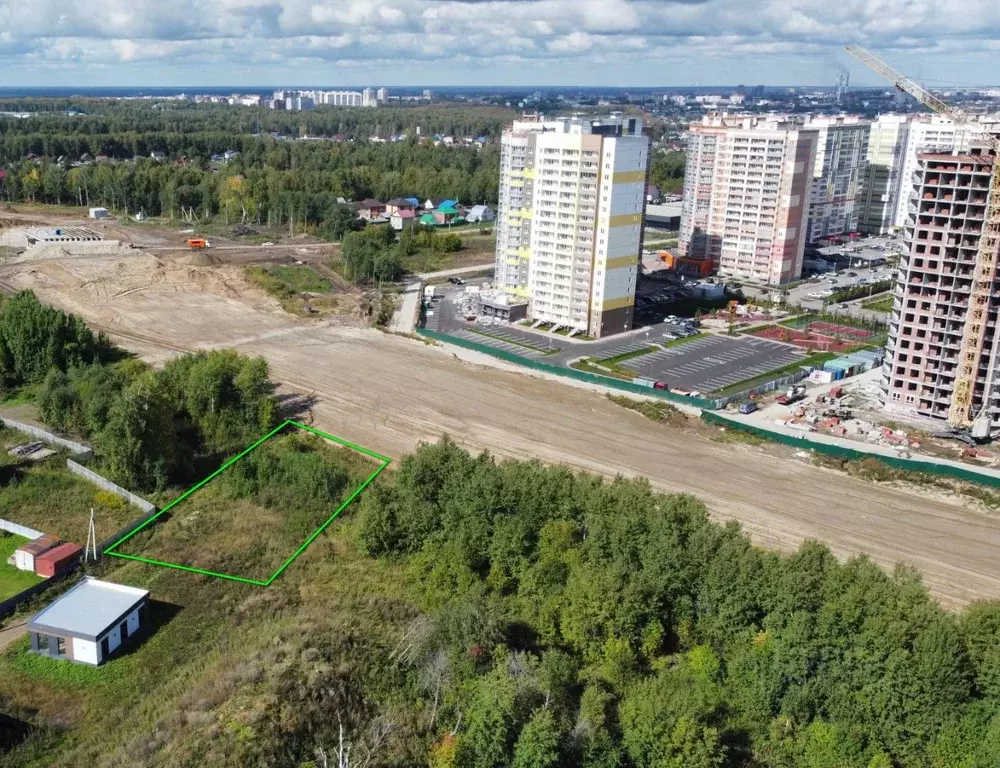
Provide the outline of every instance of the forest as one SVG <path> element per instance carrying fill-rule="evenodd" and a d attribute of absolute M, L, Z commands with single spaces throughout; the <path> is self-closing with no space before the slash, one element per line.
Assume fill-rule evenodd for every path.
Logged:
<path fill-rule="evenodd" d="M 213 105 L 166 105 L 162 110 L 147 104 L 98 102 L 107 113 L 72 117 L 60 114 L 17 119 L 0 117 L 0 168 L 7 170 L 0 182 L 0 200 L 103 206 L 117 212 L 180 217 L 186 212 L 202 219 L 220 214 L 232 219 L 280 225 L 290 221 L 322 228 L 338 199 L 359 200 L 370 197 L 386 200 L 401 196 L 452 198 L 468 204 L 496 203 L 499 180 L 499 145 L 490 142 L 482 148 L 437 146 L 416 139 L 417 126 L 425 137 L 435 133 L 496 139 L 509 113 L 491 108 L 432 107 L 361 109 L 328 108 L 292 113 Z M 368 142 L 369 137 L 407 132 L 408 140 L 388 143 Z M 211 162 L 211 157 L 230 151 L 240 153 L 227 163 Z M 107 156 L 107 161 L 77 163 L 86 154 Z M 305 137 L 334 137 L 338 140 L 293 140 Z M 167 160 L 153 160 L 152 152 L 163 152 Z"/>
<path fill-rule="evenodd" d="M 198 472 L 197 460 L 212 462 L 250 444 L 277 423 L 277 403 L 266 360 L 242 356 L 230 350 L 185 355 L 170 361 L 162 370 L 155 370 L 115 348 L 102 336 L 95 336 L 79 318 L 41 304 L 31 292 L 22 292 L 10 298 L 0 298 L 0 383 L 6 391 L 24 388 L 34 393 L 43 421 L 56 429 L 90 440 L 107 473 L 120 484 L 146 492 L 191 481 Z"/>
<path fill-rule="evenodd" d="M 654 153 L 650 166 L 649 175 L 649 182 L 659 187 L 662 194 L 679 194 L 683 191 L 686 155 L 682 152 L 663 151 Z"/>
<path fill-rule="evenodd" d="M 434 618 L 434 628 L 414 641 L 412 670 L 424 686 L 435 725 L 430 765 L 477 768 L 567 766 L 708 768 L 712 766 L 769 766 L 785 768 L 995 767 L 1000 761 L 1000 606 L 994 603 L 976 603 L 956 617 L 930 600 L 915 571 L 900 566 L 889 575 L 863 557 L 840 564 L 825 546 L 810 541 L 788 557 L 754 547 L 738 526 L 713 524 L 697 498 L 655 493 L 644 480 L 610 482 L 533 462 L 498 462 L 486 454 L 476 457 L 447 441 L 403 459 L 392 486 L 377 488 L 361 502 L 358 543 L 365 554 L 406 564 L 415 598 Z"/>
<path fill-rule="evenodd" d="M 248 596 L 241 585 L 192 580 L 189 574 L 154 572 L 141 576 L 188 611 L 133 656 L 63 690 L 49 667 L 39 672 L 14 651 L 1 657 L 22 676 L 0 677 L 0 710 L 18 686 L 40 679 L 56 699 L 92 694 L 98 702 L 83 723 L 54 729 L 49 721 L 11 757 L 10 765 L 102 764 L 190 765 L 182 756 L 199 755 L 212 765 L 275 765 L 316 768 L 319 744 L 330 754 L 345 723 L 357 765 L 429 765 L 433 768 L 665 768 L 987 768 L 1000 764 L 1000 603 L 976 603 L 953 615 L 930 599 L 917 571 L 900 566 L 889 574 L 861 556 L 842 563 L 815 541 L 788 555 L 756 548 L 738 526 L 713 523 L 701 501 L 689 495 L 656 493 L 643 479 L 609 481 L 562 467 L 472 455 L 446 438 L 394 462 L 312 556 L 284 582 Z M 101 467 L 133 490 L 183 486 L 196 463 L 231 455 L 277 422 L 278 406 L 265 361 L 222 351 L 178 357 L 158 372 L 118 353 L 75 318 L 49 309 L 27 292 L 0 302 L 0 369 L 6 389 L 32 387 L 46 423 L 93 441 Z M 311 460 L 287 475 L 251 462 L 237 479 L 243 494 L 280 486 L 284 506 L 312 504 L 341 476 Z M 109 747 L 103 712 L 138 741 Z M 254 715 L 216 728 L 216 709 L 231 711 L 252 702 Z M 184 683 L 168 698 L 136 706 L 146 687 L 168 690 L 175 675 Z M 232 660 L 232 669 L 204 665 L 204 653 L 219 662 Z M 211 642 L 187 629 L 196 616 Z M 345 604 L 337 600 L 352 585 L 363 585 Z M 144 721 L 132 729 L 131 709 Z"/>

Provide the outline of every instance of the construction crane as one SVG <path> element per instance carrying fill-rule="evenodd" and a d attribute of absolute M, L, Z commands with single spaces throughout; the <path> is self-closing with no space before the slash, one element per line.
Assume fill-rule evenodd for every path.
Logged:
<path fill-rule="evenodd" d="M 997 368 L 1000 363 L 1000 327 L 995 329 L 988 364 L 988 369 L 980 407 L 976 410 L 973 397 L 979 373 L 978 369 L 985 339 L 991 293 L 997 273 L 998 250 L 1000 246 L 1000 139 L 988 133 L 981 139 L 993 152 L 992 174 L 986 204 L 986 214 L 980 238 L 967 315 L 948 420 L 953 428 L 970 429 L 973 437 L 980 439 L 990 437 L 991 423 L 989 406 L 997 375 Z M 910 95 L 935 112 L 958 118 L 965 117 L 963 113 L 939 99 L 919 85 L 858 46 L 849 44 L 845 49 L 872 69 L 890 80 L 896 88 Z"/>

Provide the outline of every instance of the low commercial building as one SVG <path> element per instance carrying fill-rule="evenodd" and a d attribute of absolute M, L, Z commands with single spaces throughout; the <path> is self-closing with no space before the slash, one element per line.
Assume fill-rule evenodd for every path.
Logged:
<path fill-rule="evenodd" d="M 695 277 L 707 277 L 712 274 L 714 266 L 712 260 L 704 258 L 686 257 L 675 254 L 669 251 L 660 251 L 658 255 L 668 269 L 683 275 Z"/>
<path fill-rule="evenodd" d="M 109 215 L 109 210 L 103 207 L 95 207 L 89 209 L 89 218 L 97 220 L 107 218 Z"/>
<path fill-rule="evenodd" d="M 136 636 L 147 622 L 149 591 L 90 578 L 86 578 L 31 619 L 27 626 L 33 653 L 97 666 L 128 645 L 128 641 Z"/>
<path fill-rule="evenodd" d="M 683 205 L 676 203 L 647 204 L 645 211 L 645 223 L 647 229 L 656 229 L 670 231 L 679 231 Z"/>

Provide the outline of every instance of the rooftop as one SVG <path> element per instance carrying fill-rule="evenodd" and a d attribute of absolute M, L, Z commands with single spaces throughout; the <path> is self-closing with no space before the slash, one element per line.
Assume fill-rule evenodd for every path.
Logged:
<path fill-rule="evenodd" d="M 29 624 L 29 630 L 44 629 L 65 633 L 95 640 L 149 595 L 149 591 L 90 578 L 86 578 L 35 616 Z"/>

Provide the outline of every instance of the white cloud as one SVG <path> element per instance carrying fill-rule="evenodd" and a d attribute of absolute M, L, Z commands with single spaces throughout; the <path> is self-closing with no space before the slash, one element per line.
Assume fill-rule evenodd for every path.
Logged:
<path fill-rule="evenodd" d="M 227 82 L 225 74 L 264 64 L 247 77 L 314 79 L 329 66 L 415 82 L 486 82 L 539 84 L 616 82 L 622 84 L 683 84 L 689 82 L 832 82 L 837 66 L 850 66 L 857 82 L 880 82 L 841 52 L 842 45 L 854 42 L 873 49 L 906 71 L 925 69 L 939 79 L 1000 80 L 1000 61 L 994 59 L 1000 27 L 995 0 L 379 0 L 73 0 L 0 0 L 0 84 L 25 84 L 39 61 L 46 60 L 46 78 L 62 64 L 66 79 L 79 74 L 79 66 L 110 67 L 126 80 L 151 75 L 195 84 L 209 73 Z M 141 69 L 149 61 L 159 62 L 155 71 Z M 976 73 L 970 76 L 969 57 L 975 57 Z"/>

